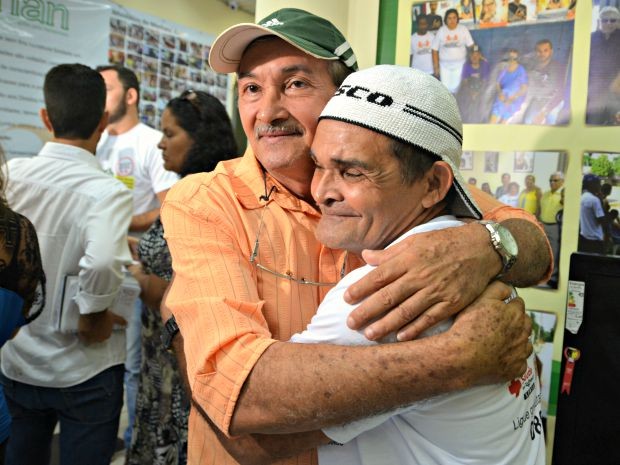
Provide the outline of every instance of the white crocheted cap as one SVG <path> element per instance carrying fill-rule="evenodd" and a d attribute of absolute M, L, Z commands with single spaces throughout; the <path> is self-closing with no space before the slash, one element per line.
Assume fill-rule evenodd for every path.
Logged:
<path fill-rule="evenodd" d="M 482 218 L 482 214 L 469 193 L 467 186 L 458 169 L 462 152 L 462 123 L 456 100 L 443 84 L 430 75 L 411 68 L 392 65 L 378 65 L 349 75 L 327 104 L 319 119 L 331 119 L 345 122 L 367 128 L 378 133 L 425 150 L 440 157 L 444 161 L 450 165 L 454 175 L 454 186 L 457 193 L 451 206 L 453 215 L 464 217 Z"/>

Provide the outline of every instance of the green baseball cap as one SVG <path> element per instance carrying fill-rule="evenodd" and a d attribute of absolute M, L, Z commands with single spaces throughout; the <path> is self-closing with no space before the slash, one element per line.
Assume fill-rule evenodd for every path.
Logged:
<path fill-rule="evenodd" d="M 257 38 L 265 36 L 276 36 L 302 51 L 316 58 L 328 60 L 340 60 L 349 68 L 354 71 L 358 70 L 357 59 L 351 47 L 343 35 L 332 23 L 325 19 L 303 10 L 291 8 L 285 8 L 276 11 L 255 24 L 251 23 L 243 23 L 230 27 L 216 38 L 210 50 L 209 61 L 211 68 L 217 72 L 224 73 L 236 72 L 243 54 L 248 45 Z"/>

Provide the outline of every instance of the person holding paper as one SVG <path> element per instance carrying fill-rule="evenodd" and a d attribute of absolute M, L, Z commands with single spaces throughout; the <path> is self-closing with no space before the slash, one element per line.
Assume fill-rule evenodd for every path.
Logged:
<path fill-rule="evenodd" d="M 109 311 L 116 298 L 123 278 L 122 266 L 130 261 L 127 243 L 127 233 L 132 211 L 132 194 L 122 183 L 103 172 L 94 155 L 97 143 L 107 123 L 105 108 L 106 91 L 103 78 L 94 70 L 81 64 L 61 64 L 51 69 L 45 77 L 44 88 L 45 107 L 39 111 L 45 127 L 54 135 L 34 158 L 16 158 L 9 161 L 10 178 L 6 198 L 14 210 L 28 217 L 38 231 L 43 267 L 47 278 L 45 307 L 39 318 L 21 330 L 14 339 L 6 343 L 1 353 L 2 382 L 13 422 L 11 433 L 6 449 L 5 465 L 47 465 L 50 460 L 52 438 L 56 424 L 60 421 L 60 460 L 63 465 L 108 465 L 114 451 L 123 397 L 123 378 L 125 354 L 125 319 Z M 58 311 L 64 296 L 66 277 L 77 276 L 79 286 L 72 298 L 79 314 L 74 332 L 61 332 L 58 328 Z"/>

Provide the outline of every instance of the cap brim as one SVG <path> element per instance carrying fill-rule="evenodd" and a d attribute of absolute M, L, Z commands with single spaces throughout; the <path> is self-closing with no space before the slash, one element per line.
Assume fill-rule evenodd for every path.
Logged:
<path fill-rule="evenodd" d="M 452 213 L 456 216 L 461 217 L 469 217 L 477 219 L 482 219 L 483 215 L 480 209 L 471 195 L 466 183 L 457 166 L 447 157 L 439 157 L 444 161 L 449 164 L 452 169 L 454 179 L 453 182 L 457 195 L 451 206 Z"/>
<path fill-rule="evenodd" d="M 275 36 L 285 41 L 296 48 L 307 54 L 316 58 L 330 60 L 337 60 L 337 57 L 324 57 L 311 52 L 295 43 L 285 36 L 277 33 L 270 29 L 251 23 L 242 23 L 231 27 L 220 34 L 215 40 L 210 50 L 209 57 L 209 64 L 212 69 L 219 73 L 230 73 L 237 72 L 241 58 L 245 50 L 252 41 L 264 36 Z"/>

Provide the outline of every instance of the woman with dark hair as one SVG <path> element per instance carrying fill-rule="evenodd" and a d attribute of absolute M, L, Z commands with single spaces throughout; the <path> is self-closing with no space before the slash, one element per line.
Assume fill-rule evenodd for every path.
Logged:
<path fill-rule="evenodd" d="M 0 148 L 0 348 L 9 339 L 14 336 L 18 329 L 36 318 L 44 308 L 45 302 L 45 277 L 42 267 L 37 235 L 33 225 L 27 218 L 15 212 L 9 208 L 4 195 L 6 184 L 4 156 Z M 11 421 L 1 385 L 0 388 L 0 464 L 4 463 L 4 449 L 9 436 Z"/>
<path fill-rule="evenodd" d="M 432 47 L 433 64 L 434 74 L 452 93 L 456 93 L 460 83 L 462 70 L 466 60 L 468 47 L 472 47 L 474 42 L 468 29 L 464 26 L 459 24 L 459 16 L 456 9 L 452 8 L 446 11 L 444 18 L 444 24 L 437 32 Z"/>
<path fill-rule="evenodd" d="M 187 424 L 189 412 L 189 400 L 186 395 L 175 355 L 164 348 L 161 339 L 163 327 L 159 310 L 163 296 L 172 277 L 171 258 L 167 246 L 161 221 L 157 219 L 141 238 L 137 248 L 140 264 L 129 268 L 141 287 L 141 298 L 145 305 L 142 312 L 142 362 L 132 439 L 126 460 L 127 465 L 153 464 L 158 465 L 172 465 L 187 463 Z M 222 104 L 215 97 L 203 92 L 189 90 L 169 102 L 162 115 L 161 123 L 163 135 L 158 147 L 162 150 L 165 168 L 184 176 L 195 173 L 212 171 L 218 162 L 238 156 L 230 120 Z"/>

